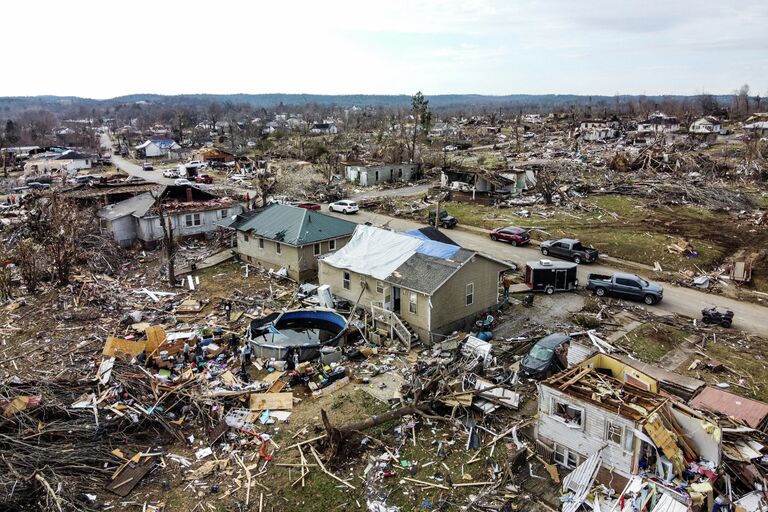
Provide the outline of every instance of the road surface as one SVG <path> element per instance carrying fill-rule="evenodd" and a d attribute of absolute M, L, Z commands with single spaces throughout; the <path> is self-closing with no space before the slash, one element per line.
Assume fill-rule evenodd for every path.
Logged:
<path fill-rule="evenodd" d="M 753 303 L 745 302 L 705 293 L 698 290 L 664 283 L 664 300 L 659 304 L 648 307 L 649 311 L 661 314 L 674 313 L 697 319 L 701 319 L 701 310 L 706 307 L 717 306 L 721 309 L 728 309 L 735 313 L 733 328 L 762 336 L 768 336 L 768 308 Z M 505 261 L 512 261 L 520 268 L 524 267 L 526 261 L 535 261 L 541 259 L 542 255 L 537 247 L 513 247 L 508 244 L 493 241 L 486 235 L 476 231 L 452 230 L 442 230 L 445 234 L 463 247 L 481 252 Z M 407 219 L 395 218 L 366 211 L 361 211 L 353 216 L 336 213 L 330 214 L 359 223 L 370 222 L 374 225 L 386 225 L 392 229 L 400 231 L 423 227 L 426 225 Z M 579 265 L 578 278 L 581 283 L 587 283 L 587 273 L 611 274 L 621 270 L 602 264 Z"/>
<path fill-rule="evenodd" d="M 135 164 L 113 152 L 113 144 L 107 133 L 101 134 L 101 146 L 108 147 L 112 155 L 112 164 L 118 169 L 132 176 L 136 176 L 150 182 L 167 185 L 172 185 L 175 180 L 163 177 L 162 171 L 158 170 L 148 171 L 144 171 L 141 166 Z"/>

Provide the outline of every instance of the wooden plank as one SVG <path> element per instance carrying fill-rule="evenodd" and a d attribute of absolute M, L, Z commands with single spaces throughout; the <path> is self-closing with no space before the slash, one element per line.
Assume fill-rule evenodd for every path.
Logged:
<path fill-rule="evenodd" d="M 286 392 L 282 393 L 269 393 L 251 394 L 250 401 L 250 410 L 263 410 L 267 409 L 274 410 L 292 410 L 293 406 L 293 394 L 290 392 Z"/>
<path fill-rule="evenodd" d="M 108 357 L 115 357 L 116 355 L 127 354 L 135 357 L 140 353 L 145 350 L 146 345 L 146 341 L 135 341 L 118 338 L 109 335 L 105 344 L 102 354 Z"/>

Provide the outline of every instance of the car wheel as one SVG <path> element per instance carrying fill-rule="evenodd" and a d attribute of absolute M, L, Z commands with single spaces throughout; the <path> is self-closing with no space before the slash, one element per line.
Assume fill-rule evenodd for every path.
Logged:
<path fill-rule="evenodd" d="M 490 238 L 493 241 L 497 241 L 498 239 L 496 235 L 492 234 L 491 233 Z"/>
<path fill-rule="evenodd" d="M 516 247 L 518 245 L 516 241 L 514 240 L 512 240 L 509 242 L 511 246 Z"/>
<path fill-rule="evenodd" d="M 554 287 L 550 286 L 547 286 L 544 291 L 547 295 L 551 295 L 554 294 L 555 290 Z"/>
<path fill-rule="evenodd" d="M 727 328 L 731 327 L 731 321 L 726 319 L 721 322 L 721 326 L 725 328 Z"/>
<path fill-rule="evenodd" d="M 549 253 L 548 249 L 544 248 L 542 248 L 541 251 L 542 255 L 547 256 Z"/>
<path fill-rule="evenodd" d="M 656 301 L 655 297 L 652 295 L 648 294 L 644 296 L 644 303 L 648 305 L 653 305 Z"/>
<path fill-rule="evenodd" d="M 580 264 L 581 262 L 581 258 L 578 256 L 574 256 L 573 258 L 573 262 L 577 264 Z"/>
<path fill-rule="evenodd" d="M 601 297 L 605 296 L 606 292 L 605 288 L 599 287 L 595 289 L 595 294 L 600 297 Z"/>

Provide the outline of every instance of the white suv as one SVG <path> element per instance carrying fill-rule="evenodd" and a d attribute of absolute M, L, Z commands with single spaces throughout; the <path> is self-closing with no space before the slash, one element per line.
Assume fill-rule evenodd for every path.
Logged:
<path fill-rule="evenodd" d="M 336 202 L 329 204 L 329 211 L 334 212 L 341 212 L 346 214 L 350 214 L 358 212 L 359 208 L 355 202 L 350 200 L 341 200 Z"/>

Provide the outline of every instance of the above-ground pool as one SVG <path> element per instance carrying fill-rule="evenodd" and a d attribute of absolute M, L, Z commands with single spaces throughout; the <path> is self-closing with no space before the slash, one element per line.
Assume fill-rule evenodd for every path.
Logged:
<path fill-rule="evenodd" d="M 251 342 L 256 356 L 269 358 L 284 359 L 289 356 L 291 352 L 298 352 L 300 361 L 305 361 L 319 357 L 321 347 L 337 345 L 341 340 L 347 325 L 346 319 L 341 315 L 330 309 L 301 309 L 282 313 L 274 313 L 263 318 L 252 321 L 246 333 L 247 339 Z"/>

